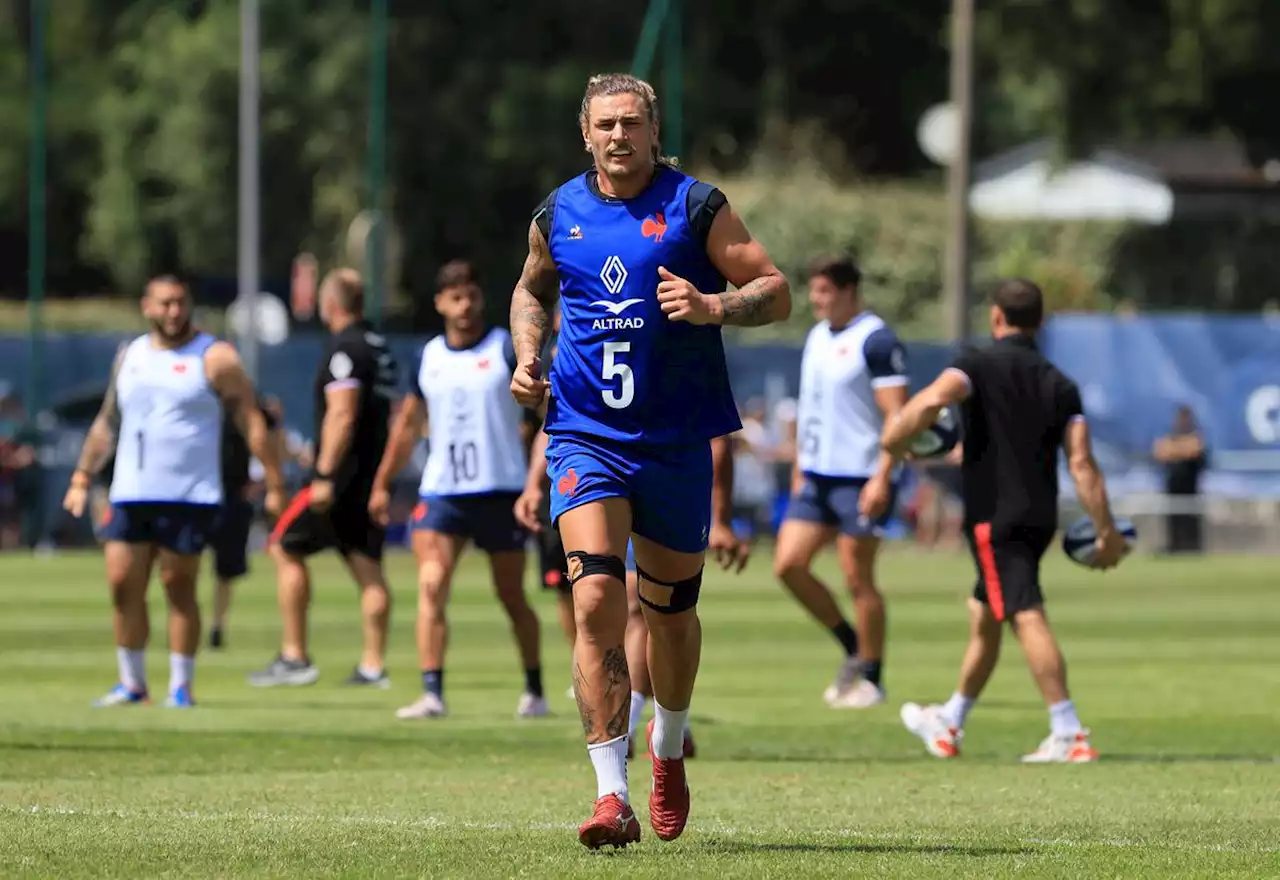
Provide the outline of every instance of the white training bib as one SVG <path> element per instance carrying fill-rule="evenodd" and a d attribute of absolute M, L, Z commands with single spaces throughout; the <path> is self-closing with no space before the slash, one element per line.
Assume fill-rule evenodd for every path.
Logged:
<path fill-rule="evenodd" d="M 520 492 L 524 487 L 528 466 L 520 430 L 523 412 L 510 393 L 512 367 L 509 361 L 510 337 L 506 330 L 494 327 L 474 346 L 459 350 L 449 348 L 442 334 L 426 344 L 416 380 L 426 404 L 429 422 L 429 455 L 420 486 L 421 495 L 465 495 L 494 492 Z"/>
<path fill-rule="evenodd" d="M 207 381 L 204 356 L 216 339 L 203 332 L 178 349 L 154 348 L 148 335 L 128 344 L 115 381 L 121 423 L 109 499 L 113 503 L 186 503 L 217 506 L 223 502 L 221 470 L 222 403 Z"/>
<path fill-rule="evenodd" d="M 862 313 L 840 330 L 834 332 L 826 321 L 817 324 L 808 335 L 803 353 L 797 427 L 798 463 L 802 471 L 823 476 L 865 478 L 875 474 L 884 419 L 875 397 L 875 387 L 906 384 L 906 375 L 874 377 L 868 363 L 868 341 L 876 332 L 886 328 L 885 322 L 873 313 Z M 892 370 L 900 375 L 906 371 L 898 353 Z"/>

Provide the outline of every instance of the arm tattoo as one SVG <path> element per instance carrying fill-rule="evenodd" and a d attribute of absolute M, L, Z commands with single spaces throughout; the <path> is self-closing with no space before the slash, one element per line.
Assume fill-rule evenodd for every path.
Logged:
<path fill-rule="evenodd" d="M 530 224 L 528 236 L 529 251 L 519 280 L 513 292 L 510 316 L 510 329 L 518 362 L 525 362 L 540 354 L 543 342 L 558 295 L 558 274 L 546 242 L 535 221 Z"/>
<path fill-rule="evenodd" d="M 719 294 L 722 302 L 724 325 L 751 326 L 764 326 L 773 322 L 774 303 L 778 297 L 788 295 L 787 282 L 783 275 L 765 275 L 734 291 L 729 291 Z"/>
<path fill-rule="evenodd" d="M 117 384 L 119 371 L 123 360 L 122 351 L 114 365 L 101 408 L 87 434 L 76 469 L 90 475 L 96 475 L 110 457 L 114 449 L 121 420 L 118 397 Z"/>

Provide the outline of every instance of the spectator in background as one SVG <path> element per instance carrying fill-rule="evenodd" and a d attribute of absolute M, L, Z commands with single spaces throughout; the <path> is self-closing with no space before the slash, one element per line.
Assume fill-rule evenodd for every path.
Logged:
<path fill-rule="evenodd" d="M 42 539 L 44 522 L 43 485 L 43 470 L 38 457 L 40 438 L 38 430 L 28 418 L 21 398 L 6 391 L 0 396 L 0 531 L 0 547 L 16 546 L 33 550 Z"/>
<path fill-rule="evenodd" d="M 1200 479 L 1208 464 L 1207 451 L 1193 412 L 1189 406 L 1183 405 L 1176 410 L 1171 433 L 1156 440 L 1153 446 L 1153 458 L 1165 467 L 1165 493 L 1175 504 L 1200 495 Z M 1167 553 L 1199 553 L 1203 551 L 1202 515 L 1199 511 L 1187 512 L 1176 506 L 1167 519 Z"/>

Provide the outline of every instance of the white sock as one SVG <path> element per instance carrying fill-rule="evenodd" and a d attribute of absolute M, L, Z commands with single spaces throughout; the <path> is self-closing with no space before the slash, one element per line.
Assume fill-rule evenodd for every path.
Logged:
<path fill-rule="evenodd" d="M 975 705 L 976 700 L 964 696 L 956 691 L 942 708 L 942 715 L 955 729 L 962 729 L 969 713 Z"/>
<path fill-rule="evenodd" d="M 588 752 L 597 777 L 597 799 L 614 793 L 625 802 L 629 804 L 629 796 L 627 778 L 627 761 L 628 739 L 625 735 L 606 742 L 588 745 Z"/>
<path fill-rule="evenodd" d="M 192 683 L 194 671 L 195 657 L 170 652 L 170 680 L 169 689 L 171 693 L 184 686 L 189 687 Z"/>
<path fill-rule="evenodd" d="M 691 724 L 690 719 L 687 713 L 686 714 L 682 730 L 682 735 L 686 736 L 690 735 L 691 731 Z"/>
<path fill-rule="evenodd" d="M 630 715 L 628 733 L 629 739 L 634 740 L 636 736 L 636 730 L 642 716 L 646 701 L 646 697 L 638 691 L 631 690 Z"/>
<path fill-rule="evenodd" d="M 120 683 L 124 685 L 126 689 L 133 693 L 142 693 L 146 691 L 145 650 L 133 650 L 123 647 L 117 647 L 118 675 Z"/>
<path fill-rule="evenodd" d="M 688 718 L 689 710 L 673 711 L 663 707 L 654 699 L 655 720 L 651 748 L 655 757 L 663 759 L 675 759 L 683 757 L 683 734 Z"/>
<path fill-rule="evenodd" d="M 1051 732 L 1056 736 L 1073 736 L 1080 731 L 1082 727 L 1073 702 L 1069 699 L 1049 706 Z"/>
<path fill-rule="evenodd" d="M 381 677 L 383 673 L 383 669 L 381 668 L 372 669 L 361 664 L 359 664 L 358 669 L 361 674 L 367 678 L 376 680 Z"/>

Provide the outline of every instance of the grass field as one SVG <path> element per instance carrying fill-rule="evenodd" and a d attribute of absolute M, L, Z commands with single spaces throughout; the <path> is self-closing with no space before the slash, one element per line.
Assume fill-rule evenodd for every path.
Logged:
<path fill-rule="evenodd" d="M 660 843 L 648 828 L 645 763 L 632 763 L 634 796 L 646 836 L 623 852 L 591 853 L 579 846 L 574 829 L 591 807 L 594 783 L 568 687 L 568 653 L 554 623 L 552 596 L 538 594 L 552 719 L 518 723 L 512 718 L 521 680 L 506 628 L 473 559 L 454 595 L 447 690 L 452 716 L 437 722 L 399 723 L 392 714 L 419 691 L 412 641 L 413 573 L 406 556 L 389 561 L 396 592 L 391 691 L 353 692 L 340 684 L 357 656 L 358 632 L 354 600 L 335 562 L 319 562 L 314 653 L 324 675 L 311 689 L 255 691 L 244 675 L 273 655 L 278 634 L 273 592 L 264 558 L 238 595 L 226 652 L 203 655 L 196 679 L 197 710 L 181 712 L 155 706 L 93 711 L 88 704 L 115 681 L 107 601 L 95 555 L 0 559 L 0 713 L 0 875 L 7 877 L 788 877 L 1280 877 L 1280 636 L 1280 591 L 1271 560 L 1132 561 L 1112 574 L 1095 576 L 1054 557 L 1046 578 L 1052 613 L 1069 658 L 1074 697 L 1104 759 L 1094 766 L 1021 767 L 1016 758 L 1039 744 L 1048 723 L 1015 645 L 970 720 L 964 757 L 937 762 L 898 724 L 898 704 L 948 696 L 966 635 L 962 597 L 972 577 L 968 559 L 891 550 L 881 568 L 890 611 L 889 705 L 865 712 L 828 711 L 819 698 L 838 661 L 836 647 L 774 586 L 763 547 L 743 577 L 711 576 L 703 594 L 706 647 L 693 716 L 701 754 L 690 766 L 693 812 L 688 832 L 673 844 Z M 167 669 L 159 595 L 153 595 L 152 692 L 163 695 Z"/>

